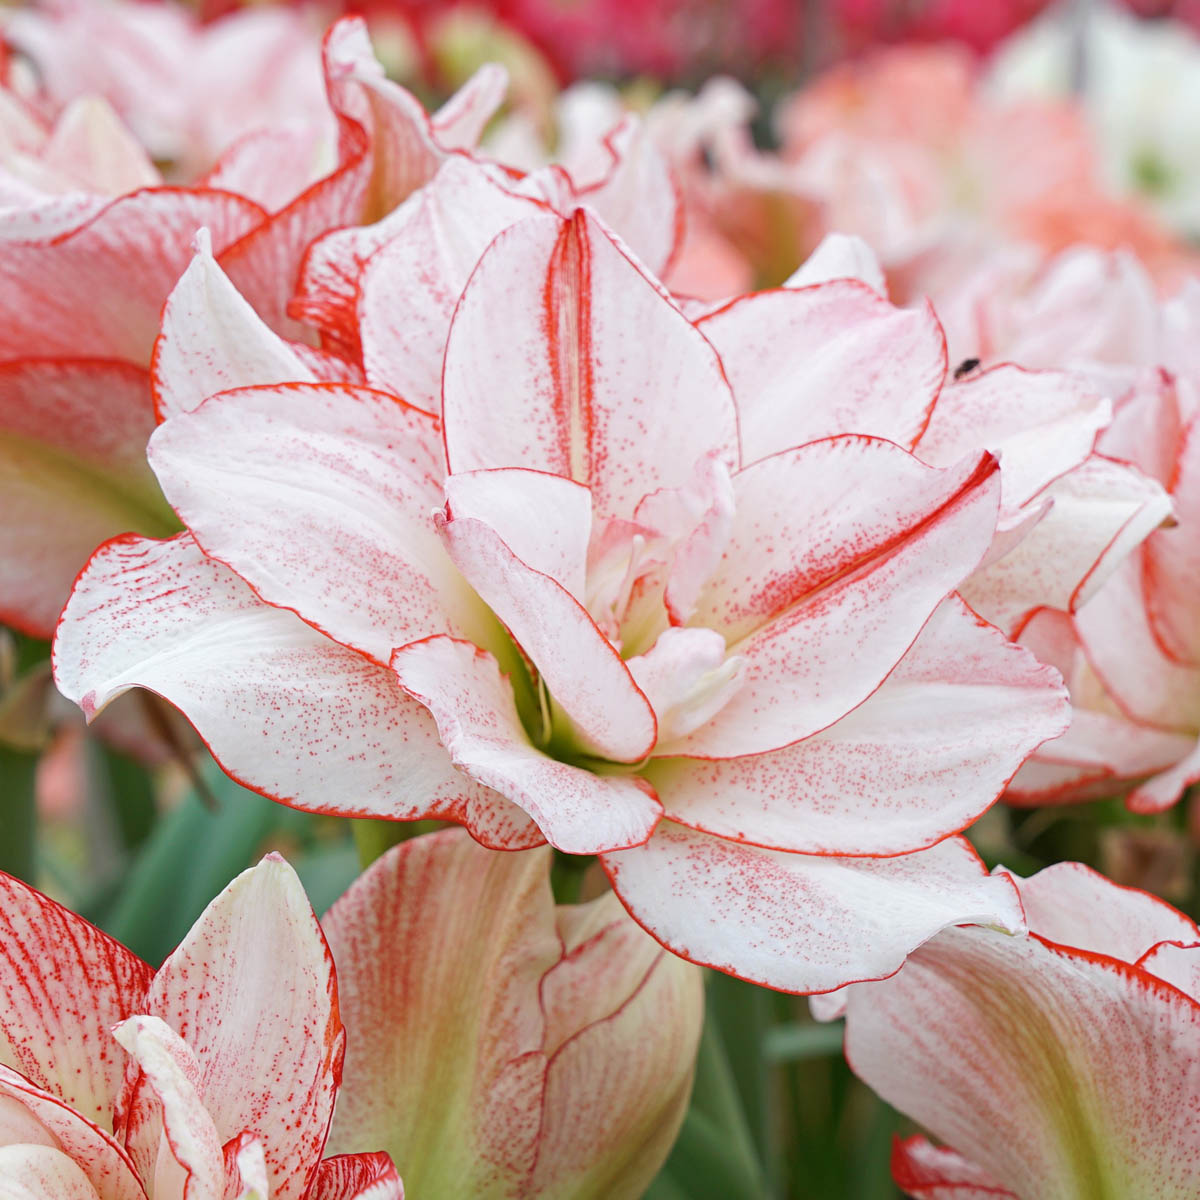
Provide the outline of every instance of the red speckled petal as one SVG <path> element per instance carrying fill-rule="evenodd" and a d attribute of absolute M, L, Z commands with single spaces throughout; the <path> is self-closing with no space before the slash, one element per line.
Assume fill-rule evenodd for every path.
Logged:
<path fill-rule="evenodd" d="M 192 240 L 199 227 L 208 227 L 218 250 L 264 219 L 260 207 L 229 193 L 164 188 L 144 190 L 119 198 L 88 221 L 50 238 L 6 241 L 0 261 L 0 358 L 61 355 L 121 358 L 140 365 L 148 363 L 164 301 L 190 259 Z"/>
<path fill-rule="evenodd" d="M 113 1036 L 129 1052 L 132 1072 L 138 1072 L 129 1108 L 124 1115 L 122 1135 L 154 1195 L 177 1195 L 192 1200 L 223 1200 L 226 1181 L 222 1139 L 199 1093 L 204 1070 L 192 1050 L 166 1023 L 155 1017 L 142 1015 L 128 1019 L 115 1027 Z"/>
<path fill-rule="evenodd" d="M 155 402 L 159 419 L 194 410 L 206 397 L 232 388 L 287 381 L 307 381 L 314 377 L 287 343 L 271 331 L 234 287 L 213 258 L 210 239 L 205 231 L 197 238 L 197 252 L 166 303 L 153 358 Z"/>
<path fill-rule="evenodd" d="M 498 633 L 496 622 L 460 575 L 442 545 L 430 513 L 442 503 L 442 450 L 435 419 L 385 394 L 336 384 L 294 384 L 227 392 L 160 426 L 152 441 L 149 455 L 167 496 L 206 552 L 236 570 L 266 602 L 290 609 L 333 638 L 386 665 L 394 648 L 423 637 L 449 633 L 493 645 Z"/>
<path fill-rule="evenodd" d="M 274 1200 L 297 1200 L 306 1196 L 317 1169 L 331 1118 L 344 1047 L 332 960 L 302 886 L 287 863 L 274 854 L 241 875 L 212 902 L 177 950 L 170 955 L 156 976 L 148 998 L 148 1011 L 170 1025 L 194 1052 L 199 1068 L 197 1090 L 223 1142 L 248 1131 L 263 1146 Z"/>
<path fill-rule="evenodd" d="M 1045 606 L 1072 613 L 1084 606 L 1130 553 L 1171 514 L 1170 498 L 1158 484 L 1133 469 L 1096 455 L 1049 486 L 1038 502 L 1050 501 L 1049 511 L 1002 557 L 983 566 L 963 585 L 963 594 L 985 617 L 1012 633 L 1020 629 L 1031 613 Z M 1002 491 L 1005 469 L 1001 458 Z"/>
<path fill-rule="evenodd" d="M 590 494 L 585 487 L 556 475 L 514 468 L 504 468 L 449 476 L 445 481 L 446 510 L 451 519 L 473 518 L 487 523 L 516 557 L 531 568 L 550 577 L 579 602 L 584 604 L 589 542 L 592 528 Z"/>
<path fill-rule="evenodd" d="M 801 852 L 833 854 L 896 854 L 923 847 L 965 827 L 992 803 L 1026 756 L 1039 744 L 1064 729 L 1069 716 L 1069 701 L 1057 673 L 986 625 L 955 597 L 939 607 L 901 663 L 866 702 L 823 732 L 778 752 L 717 762 L 680 759 L 657 760 L 646 771 L 671 819 L 720 836 Z"/>
<path fill-rule="evenodd" d="M 14 878 L 0 873 L 0 1062 L 17 1070 L 33 1084 L 57 1096 L 95 1125 L 111 1131 L 113 1110 L 124 1068 L 124 1057 L 111 1038 L 110 1027 L 140 1009 L 154 972 L 133 954 L 76 915 Z"/>
<path fill-rule="evenodd" d="M 946 340 L 931 308 L 899 309 L 858 282 L 841 280 L 801 289 L 786 288 L 744 296 L 697 323 L 720 353 L 737 402 L 745 464 L 807 442 L 844 433 L 860 433 L 881 437 L 911 448 L 925 428 L 946 372 Z"/>
<path fill-rule="evenodd" d="M 389 1156 L 381 1151 L 376 1153 L 340 1155 L 326 1160 L 321 1163 L 308 1200 L 404 1200 L 404 1189 L 399 1175 Z"/>
<path fill-rule="evenodd" d="M 572 737 L 585 752 L 619 762 L 638 762 L 652 751 L 657 731 L 654 712 L 616 650 L 577 599 L 554 578 L 524 563 L 505 543 L 499 533 L 483 520 L 469 517 L 439 522 L 443 538 L 452 560 L 536 666 L 553 699 L 570 720 Z"/>
<path fill-rule="evenodd" d="M 1093 869 L 1076 862 L 1065 862 L 1052 865 L 1026 879 L 1010 875 L 1018 889 L 1030 930 L 1048 941 L 1113 957 L 1134 965 L 1157 943 L 1169 941 L 1200 942 L 1200 931 L 1195 922 L 1161 899 L 1138 889 L 1118 886 Z"/>
<path fill-rule="evenodd" d="M 996 461 L 985 454 L 943 471 L 927 467 L 894 444 L 855 436 L 821 441 L 759 461 L 734 477 L 735 509 L 732 531 L 722 563 L 700 596 L 695 621 L 723 633 L 731 652 L 745 656 L 746 670 L 738 692 L 714 719 L 672 749 L 677 753 L 722 759 L 781 748 L 831 725 L 872 693 L 907 651 L 936 607 L 983 558 L 994 532 L 999 483 Z"/>
<path fill-rule="evenodd" d="M 514 195 L 500 170 L 459 157 L 446 162 L 435 177 L 390 218 L 369 229 L 330 234 L 310 256 L 310 271 L 315 272 L 321 260 L 336 252 L 335 262 L 351 252 L 360 259 L 372 248 L 366 238 L 391 239 L 371 257 L 359 279 L 358 329 L 367 381 L 433 413 L 440 413 L 442 365 L 453 312 L 473 270 L 492 239 L 515 222 L 545 210 L 536 200 Z M 354 273 L 349 263 L 338 274 Z"/>
<path fill-rule="evenodd" d="M 289 613 L 263 604 L 235 574 L 204 556 L 189 537 L 167 543 L 123 538 L 102 547 L 78 583 L 59 629 L 55 652 L 58 687 L 92 715 L 129 687 L 147 687 L 181 709 L 233 777 L 280 801 L 316 811 L 410 819 L 435 816 L 466 822 L 484 843 L 499 846 L 538 844 L 537 830 L 514 807 L 455 770 L 425 709 L 402 693 L 392 672 L 325 638 Z"/>
<path fill-rule="evenodd" d="M 669 948 L 687 959 L 781 990 L 803 993 L 828 991 L 857 980 L 878 978 L 896 971 L 913 949 L 949 925 L 976 921 L 1019 930 L 1024 925 L 1015 889 L 1007 879 L 988 877 L 975 853 L 963 839 L 949 838 L 928 849 L 892 858 L 851 858 L 784 853 L 724 840 L 663 820 L 647 845 L 603 856 L 613 886 L 635 919 Z"/>
<path fill-rule="evenodd" d="M 1200 1190 L 1200 1005 L 1141 970 L 1100 955 L 982 929 L 949 929 L 915 952 L 895 978 L 850 989 L 845 1050 L 854 1071 L 891 1104 L 913 1118 L 1017 1196 L 1191 1198 Z"/>
<path fill-rule="evenodd" d="M 430 709 L 452 762 L 472 778 L 502 794 L 530 815 L 550 843 L 569 853 L 592 854 L 605 849 L 634 845 L 648 838 L 662 810 L 650 787 L 633 776 L 602 776 L 550 757 L 532 744 L 519 719 L 511 687 L 492 657 L 471 644 L 443 637 L 405 646 L 393 657 L 393 667 L 404 689 Z"/>
<path fill-rule="evenodd" d="M 660 488 L 685 486 L 700 458 L 716 453 L 733 466 L 738 458 L 735 408 L 721 366 L 711 346 L 589 214 L 579 210 L 568 221 L 548 216 L 526 219 L 500 235 L 482 258 L 463 295 L 451 328 L 442 383 L 448 459 L 453 471 L 519 466 L 561 474 L 591 488 L 597 518 L 630 517 L 642 496 Z"/>
<path fill-rule="evenodd" d="M 148 378 L 142 369 L 111 360 L 29 359 L 0 364 L 0 503 L 5 515 L 0 528 L 0 619 L 38 637 L 49 637 L 75 577 L 98 542 L 128 530 L 154 534 L 170 533 L 176 525 L 146 464 L 145 446 L 153 427 Z"/>
<path fill-rule="evenodd" d="M 920 1200 L 1020 1200 L 1012 1192 L 995 1184 L 985 1172 L 952 1150 L 933 1146 L 927 1139 L 917 1135 L 905 1140 L 897 1139 L 893 1146 L 891 1165 L 894 1180 L 907 1195 Z"/>

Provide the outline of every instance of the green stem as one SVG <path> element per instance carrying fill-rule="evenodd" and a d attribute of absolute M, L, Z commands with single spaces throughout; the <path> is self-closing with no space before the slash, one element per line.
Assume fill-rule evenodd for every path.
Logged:
<path fill-rule="evenodd" d="M 357 818 L 350 821 L 361 864 L 365 868 L 394 846 L 410 839 L 442 828 L 444 823 L 434 820 L 402 821 L 389 821 Z"/>
<path fill-rule="evenodd" d="M 36 829 L 37 823 L 35 786 L 37 759 L 36 755 L 0 746 L 0 869 L 33 884 L 36 880 Z"/>

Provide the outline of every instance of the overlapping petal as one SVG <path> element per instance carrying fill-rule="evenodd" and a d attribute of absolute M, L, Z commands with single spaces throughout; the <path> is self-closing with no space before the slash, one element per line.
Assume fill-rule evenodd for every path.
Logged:
<path fill-rule="evenodd" d="M 1189 1051 L 1200 1027 L 1200 1008 L 1193 999 L 1147 973 L 1114 958 L 1029 937 L 1015 939 L 986 930 L 953 929 L 943 933 L 916 952 L 896 978 L 852 988 L 847 1017 L 847 1055 L 854 1069 L 887 1099 L 926 1126 L 1012 1195 L 1059 1197 L 1146 1195 L 1180 1197 L 1192 1195 L 1197 1185 L 1197 1056 Z"/>
<path fill-rule="evenodd" d="M 562 475 L 590 487 L 597 517 L 630 517 L 639 499 L 657 489 L 684 485 L 698 460 L 715 453 L 732 466 L 738 461 L 736 415 L 720 362 L 710 346 L 590 214 L 580 211 L 567 221 L 549 216 L 525 219 L 499 236 L 483 256 L 459 302 L 446 351 L 443 402 L 448 462 L 453 472 L 517 465 Z"/>
<path fill-rule="evenodd" d="M 987 877 L 975 853 L 963 839 L 949 838 L 926 850 L 887 859 L 789 854 L 731 841 L 663 820 L 647 845 L 602 856 L 614 888 L 635 919 L 667 946 L 688 959 L 783 990 L 809 993 L 833 990 L 854 977 L 876 978 L 896 972 L 914 949 L 946 926 L 970 921 L 1019 931 L 1024 924 L 1015 890 L 1007 880 Z"/>
<path fill-rule="evenodd" d="M 647 771 L 669 818 L 700 831 L 775 849 L 821 854 L 897 854 L 926 846 L 966 826 L 1002 791 L 1017 764 L 1069 717 L 1066 689 L 1047 687 L 1054 673 L 979 619 L 955 597 L 937 609 L 908 654 L 868 700 L 824 731 L 778 752 L 712 762 L 688 759 L 657 759 Z"/>
<path fill-rule="evenodd" d="M 941 389 L 947 366 L 945 339 L 931 308 L 897 309 L 862 283 L 843 280 L 802 288 L 785 288 L 743 296 L 696 323 L 718 350 L 738 402 L 743 460 L 747 464 L 805 442 L 844 433 L 872 434 L 911 448 L 923 432 Z"/>
<path fill-rule="evenodd" d="M 908 649 L 935 608 L 981 560 L 994 533 L 999 480 L 994 458 L 976 456 L 945 472 L 926 467 L 891 443 L 851 437 L 824 440 L 761 460 L 734 477 L 735 511 L 732 532 L 722 563 L 700 595 L 694 621 L 721 632 L 732 650 L 746 658 L 742 685 L 720 714 L 674 748 L 682 753 L 722 759 L 777 749 L 826 728 L 873 692 Z"/>
<path fill-rule="evenodd" d="M 189 537 L 163 543 L 121 538 L 100 550 L 81 579 L 59 627 L 56 648 L 60 689 L 92 714 L 124 690 L 138 685 L 156 692 L 187 713 L 220 762 L 237 778 L 272 797 L 315 810 L 413 819 L 430 815 L 463 820 L 488 845 L 530 845 L 539 840 L 530 822 L 503 798 L 477 786 L 454 768 L 425 709 L 402 693 L 392 673 L 319 634 L 290 613 L 263 604 L 235 574 L 205 556 Z M 105 637 L 86 636 L 85 630 L 101 611 L 105 617 Z"/>
<path fill-rule="evenodd" d="M 325 927 L 335 959 L 348 1041 L 344 1086 L 330 1140 L 335 1150 L 385 1146 L 403 1170 L 409 1189 L 453 1200 L 491 1193 L 575 1198 L 640 1194 L 665 1156 L 686 1104 L 702 1002 L 699 972 L 668 955 L 629 921 L 611 896 L 578 908 L 553 909 L 544 850 L 516 855 L 487 854 L 458 831 L 443 831 L 396 847 L 375 864 L 326 915 Z"/>

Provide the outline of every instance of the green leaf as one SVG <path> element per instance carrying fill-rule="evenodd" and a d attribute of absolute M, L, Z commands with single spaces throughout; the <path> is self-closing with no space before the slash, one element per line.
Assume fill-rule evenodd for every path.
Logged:
<path fill-rule="evenodd" d="M 779 1025 L 767 1030 L 763 1042 L 763 1054 L 766 1060 L 774 1064 L 842 1054 L 843 1030 L 841 1021 L 832 1024 L 802 1023 Z"/>
<path fill-rule="evenodd" d="M 0 869 L 30 883 L 36 883 L 36 831 L 37 823 L 35 786 L 37 755 L 0 746 Z"/>
<path fill-rule="evenodd" d="M 710 975 L 706 1015 L 699 1048 L 691 1102 L 678 1139 L 659 1178 L 646 1194 L 654 1200 L 669 1200 L 681 1194 L 691 1200 L 765 1200 L 770 1194 L 723 1040 L 718 1010 L 711 1002 L 712 988 L 720 977 Z"/>

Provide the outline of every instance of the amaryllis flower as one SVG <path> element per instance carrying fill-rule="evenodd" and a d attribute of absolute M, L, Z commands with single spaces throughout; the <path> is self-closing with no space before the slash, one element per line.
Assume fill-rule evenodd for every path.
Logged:
<path fill-rule="evenodd" d="M 8 1195 L 96 1200 L 401 1200 L 403 1193 L 396 1170 L 383 1152 L 321 1159 L 338 1090 L 345 1042 L 331 955 L 295 873 L 279 857 L 271 856 L 239 877 L 212 902 L 182 943 L 157 972 L 88 923 L 17 880 L 0 874 L 0 1030 L 0 1093 L 5 1105 L 0 1131 L 0 1170 Z"/>
<path fill-rule="evenodd" d="M 133 685 L 151 688 L 184 710 L 230 773 L 286 803 L 346 814 L 455 819 L 488 845 L 512 849 L 545 840 L 572 854 L 601 854 L 619 897 L 655 936 L 684 956 L 784 988 L 813 991 L 896 970 L 906 952 L 944 924 L 976 919 L 1014 927 L 1020 920 L 1009 886 L 986 878 L 968 844 L 952 836 L 987 807 L 1030 750 L 1063 727 L 1059 679 L 981 620 L 953 593 L 992 548 L 1001 496 L 996 459 L 977 451 L 932 468 L 891 440 L 823 430 L 761 455 L 746 452 L 744 414 L 713 346 L 591 214 L 544 212 L 509 226 L 481 256 L 455 309 L 445 353 L 439 417 L 382 390 L 321 382 L 263 325 L 202 253 L 170 300 L 156 359 L 157 389 L 168 417 L 151 442 L 151 463 L 189 533 L 166 543 L 121 537 L 100 550 L 80 579 L 57 634 L 57 681 L 90 714 Z M 880 381 L 908 369 L 903 339 L 875 364 Z"/>
<path fill-rule="evenodd" d="M 476 845 L 462 830 L 448 830 L 408 841 L 380 858 L 329 911 L 323 922 L 337 966 L 341 1013 L 347 1029 L 347 1057 L 329 1144 L 333 1152 L 386 1149 L 398 1165 L 411 1195 L 464 1200 L 486 1195 L 571 1200 L 641 1195 L 667 1156 L 687 1107 L 704 1006 L 701 971 L 666 952 L 631 921 L 611 893 L 583 905 L 555 908 L 549 884 L 549 850 L 500 855 Z"/>
<path fill-rule="evenodd" d="M 847 989 L 846 1053 L 851 1066 L 879 1095 L 946 1143 L 938 1148 L 920 1136 L 895 1145 L 894 1177 L 907 1194 L 925 1200 L 972 1200 L 1149 1196 L 1183 1200 L 1200 1190 L 1200 1055 L 1200 929 L 1186 916 L 1148 894 L 1118 887 L 1081 864 L 1064 862 L 1025 880 L 1015 878 L 1030 928 L 1021 938 L 979 928 L 947 929 L 918 950 L 893 978 Z"/>

